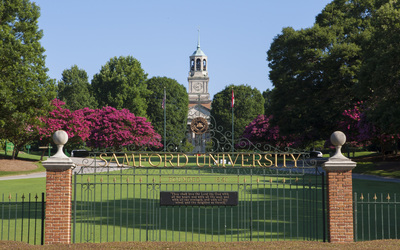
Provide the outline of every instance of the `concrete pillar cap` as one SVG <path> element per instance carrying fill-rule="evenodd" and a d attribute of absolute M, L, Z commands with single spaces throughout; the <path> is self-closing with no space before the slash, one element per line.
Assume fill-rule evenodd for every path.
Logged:
<path fill-rule="evenodd" d="M 344 145 L 346 141 L 346 137 L 344 133 L 340 131 L 336 131 L 330 136 L 331 143 L 335 146 L 336 150 L 335 154 L 331 157 L 328 160 L 328 161 L 323 164 L 323 169 L 328 170 L 330 171 L 335 170 L 347 171 L 353 169 L 356 165 L 356 163 L 352 161 L 348 158 L 343 155 L 341 151 L 342 146 Z"/>
<path fill-rule="evenodd" d="M 65 131 L 61 130 L 57 130 L 53 135 L 53 140 L 54 142 L 57 146 L 58 150 L 56 154 L 50 157 L 45 161 L 42 163 L 46 170 L 55 171 L 62 171 L 70 169 L 75 167 L 75 165 L 71 159 L 67 156 L 64 154 L 63 149 L 64 145 L 67 143 L 68 139 L 68 135 Z"/>

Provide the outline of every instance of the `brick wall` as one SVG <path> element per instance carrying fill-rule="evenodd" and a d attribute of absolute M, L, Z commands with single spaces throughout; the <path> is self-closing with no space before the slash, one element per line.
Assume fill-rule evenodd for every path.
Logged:
<path fill-rule="evenodd" d="M 353 208 L 352 185 L 352 173 L 351 169 L 346 171 L 327 171 L 327 181 L 328 203 L 328 225 L 329 241 L 333 243 L 340 243 L 353 242 Z"/>
<path fill-rule="evenodd" d="M 71 240 L 71 208 L 72 186 L 71 182 L 72 170 L 68 169 L 69 170 L 46 170 L 46 208 L 45 231 L 45 244 L 51 244 L 60 243 L 69 244 Z"/>

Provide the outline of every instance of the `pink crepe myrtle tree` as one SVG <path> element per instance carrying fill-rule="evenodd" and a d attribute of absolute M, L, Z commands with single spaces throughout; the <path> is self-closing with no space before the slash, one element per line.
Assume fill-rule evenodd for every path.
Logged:
<path fill-rule="evenodd" d="M 62 107 L 65 103 L 56 99 L 51 102 L 54 108 L 46 117 L 40 117 L 43 125 L 38 128 L 40 139 L 49 141 L 55 131 L 62 129 L 66 131 L 69 137 L 69 148 L 85 144 L 93 148 L 118 148 L 130 145 L 134 148 L 150 147 L 155 148 L 162 147 L 161 140 L 161 136 L 155 132 L 150 122 L 146 122 L 146 118 L 141 117 L 137 117 L 126 109 L 118 110 L 112 107 L 104 107 L 101 109 L 94 109 L 84 108 L 73 112 Z"/>
<path fill-rule="evenodd" d="M 146 121 L 146 118 L 136 116 L 127 109 L 118 110 L 112 107 L 107 106 L 100 109 L 93 110 L 88 108 L 83 109 L 83 113 L 85 114 L 86 120 L 90 122 L 91 126 L 90 134 L 86 142 L 88 147 L 97 148 L 112 148 L 117 149 L 125 146 L 129 146 L 133 149 L 144 148 L 158 148 L 162 147 L 160 135 L 156 133 L 150 122 Z"/>
<path fill-rule="evenodd" d="M 259 115 L 248 125 L 246 127 L 242 137 L 246 139 L 252 143 L 252 144 L 261 146 L 270 145 L 274 147 L 281 148 L 292 146 L 294 143 L 287 138 L 289 137 L 281 136 L 280 134 L 278 126 L 272 126 L 271 121 L 274 117 L 271 115 Z"/>
<path fill-rule="evenodd" d="M 65 104 L 64 102 L 57 99 L 55 99 L 51 102 L 54 108 L 47 116 L 38 118 L 42 121 L 42 125 L 38 127 L 40 139 L 46 143 L 50 142 L 50 139 L 53 135 L 55 131 L 59 130 L 63 130 L 67 133 L 69 138 L 69 142 L 67 146 L 72 145 L 81 144 L 88 139 L 90 132 L 90 122 L 86 120 L 84 114 L 82 110 L 77 110 L 72 112 L 68 109 L 62 108 Z"/>
<path fill-rule="evenodd" d="M 346 134 L 347 142 L 350 146 L 355 147 L 359 147 L 366 146 L 371 144 L 371 140 L 375 131 L 374 127 L 367 121 L 365 115 L 364 110 L 364 106 L 363 102 L 358 102 L 351 108 L 343 111 L 342 116 L 343 120 L 339 122 L 339 129 Z"/>
<path fill-rule="evenodd" d="M 366 113 L 366 108 L 364 102 L 357 102 L 352 108 L 345 110 L 342 114 L 344 119 L 339 123 L 339 127 L 346 135 L 349 145 L 356 147 L 367 146 L 374 143 L 380 146 L 381 153 L 385 155 L 386 150 L 396 143 L 396 141 L 400 138 L 400 134 L 387 134 L 383 132 L 376 126 L 368 120 Z"/>

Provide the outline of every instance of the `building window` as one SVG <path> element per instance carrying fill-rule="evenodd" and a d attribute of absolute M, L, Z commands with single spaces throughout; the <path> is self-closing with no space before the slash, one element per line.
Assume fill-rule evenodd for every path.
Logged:
<path fill-rule="evenodd" d="M 194 71 L 194 59 L 192 59 L 190 63 L 190 70 L 193 71 Z"/>
<path fill-rule="evenodd" d="M 203 59 L 203 71 L 206 71 L 206 59 Z"/>
<path fill-rule="evenodd" d="M 201 61 L 202 60 L 198 59 L 196 61 L 196 71 L 200 71 L 201 69 Z"/>

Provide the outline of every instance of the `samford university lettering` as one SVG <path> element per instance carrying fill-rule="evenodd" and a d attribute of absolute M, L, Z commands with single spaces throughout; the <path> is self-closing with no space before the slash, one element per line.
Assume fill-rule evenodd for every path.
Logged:
<path fill-rule="evenodd" d="M 297 167 L 298 160 L 302 154 L 298 153 L 293 154 L 291 153 L 237 153 L 233 154 L 225 153 L 212 153 L 208 154 L 196 154 L 196 165 L 198 168 L 215 166 L 224 168 L 237 166 L 244 167 L 278 167 L 278 162 L 281 167 L 286 167 L 288 162 L 293 162 L 293 167 Z M 111 158 L 108 160 L 104 158 L 109 156 L 105 153 L 101 153 L 99 157 L 103 164 L 100 164 L 101 167 L 108 167 L 111 163 L 115 163 L 119 167 L 145 167 L 143 162 L 147 162 L 152 167 L 185 167 L 189 163 L 189 159 L 188 155 L 181 153 L 127 153 L 119 155 L 112 153 Z"/>

